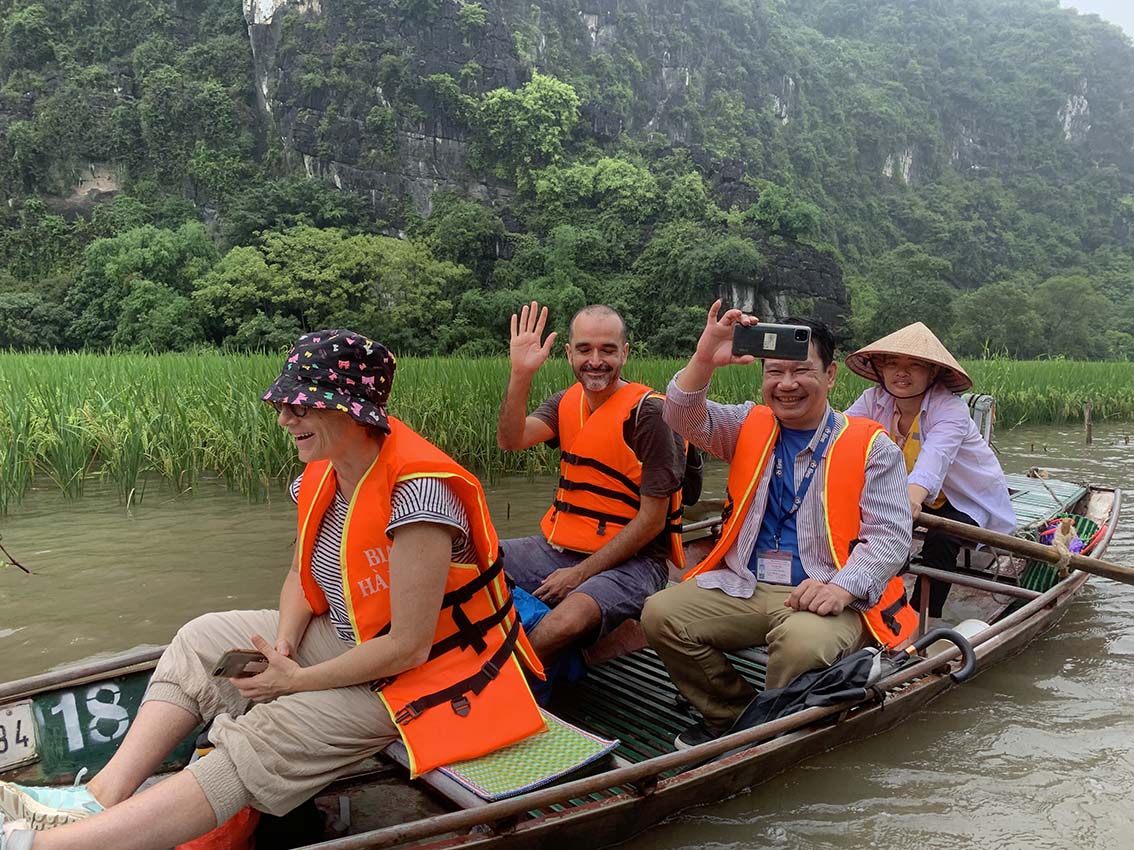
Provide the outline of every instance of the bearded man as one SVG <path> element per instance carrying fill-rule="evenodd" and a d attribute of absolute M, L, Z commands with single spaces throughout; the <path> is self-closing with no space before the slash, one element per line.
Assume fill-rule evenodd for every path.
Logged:
<path fill-rule="evenodd" d="M 646 385 L 625 381 L 621 375 L 629 354 L 626 325 L 617 311 L 605 305 L 586 306 L 573 317 L 565 350 L 577 383 L 549 397 L 528 415 L 527 408 L 533 377 L 550 356 L 557 334 L 543 336 L 549 311 L 534 301 L 511 318 L 510 377 L 498 420 L 497 442 L 502 450 L 523 450 L 543 442 L 561 449 L 560 478 L 552 505 L 541 520 L 541 535 L 501 541 L 505 572 L 520 587 L 552 608 L 529 633 L 532 644 L 542 661 L 551 662 L 564 648 L 604 636 L 626 619 L 639 617 L 646 598 L 664 587 L 668 579 L 667 558 L 682 565 L 680 533 L 681 490 L 686 458 L 684 443 L 662 420 L 660 396 Z"/>

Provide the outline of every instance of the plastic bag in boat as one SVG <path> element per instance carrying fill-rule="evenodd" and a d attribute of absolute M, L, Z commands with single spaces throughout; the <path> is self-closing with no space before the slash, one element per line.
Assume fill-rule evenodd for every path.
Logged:
<path fill-rule="evenodd" d="M 736 732 L 813 707 L 830 705 L 853 700 L 860 701 L 866 698 L 870 688 L 882 678 L 898 669 L 899 664 L 889 657 L 887 653 L 875 646 L 855 651 L 829 667 L 805 672 L 782 688 L 765 690 L 752 700 L 728 731 Z M 902 653 L 901 658 L 905 661 L 909 657 Z"/>
<path fill-rule="evenodd" d="M 529 685 L 538 704 L 542 706 L 546 705 L 550 699 L 554 683 L 558 680 L 573 682 L 581 680 L 587 673 L 579 648 L 569 647 L 550 665 L 545 665 L 545 679 L 541 681 L 533 676 L 528 677 Z M 515 585 L 511 589 L 514 605 L 525 630 L 530 633 L 549 612 L 550 608 L 541 600 Z"/>
<path fill-rule="evenodd" d="M 176 850 L 251 850 L 254 846 L 254 835 L 260 815 L 258 811 L 249 807 L 245 807 L 223 824 L 202 836 L 177 846 Z"/>
<path fill-rule="evenodd" d="M 949 674 L 958 682 L 969 678 L 975 670 L 976 661 L 973 649 L 966 636 L 952 629 L 938 628 L 923 636 L 907 650 L 890 652 L 877 647 L 868 647 L 855 651 L 828 667 L 805 672 L 780 689 L 765 690 L 754 698 L 729 729 L 729 733 L 741 731 L 811 708 L 864 700 L 879 681 L 889 676 L 911 661 L 919 660 L 916 654 L 938 640 L 948 640 L 960 648 L 963 661 L 963 668 Z"/>

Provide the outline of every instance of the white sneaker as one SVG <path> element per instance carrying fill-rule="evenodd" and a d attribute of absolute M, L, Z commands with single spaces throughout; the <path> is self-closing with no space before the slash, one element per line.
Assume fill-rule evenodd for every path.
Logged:
<path fill-rule="evenodd" d="M 710 732 L 702 723 L 695 723 L 677 735 L 674 741 L 674 748 L 679 751 L 689 749 L 695 746 L 714 740 L 721 736 Z"/>
<path fill-rule="evenodd" d="M 28 822 L 31 830 L 43 830 L 80 820 L 102 811 L 103 807 L 93 797 L 86 786 L 77 784 L 69 787 L 38 787 L 22 786 L 14 783 L 0 782 L 0 811 L 11 820 Z"/>
<path fill-rule="evenodd" d="M 21 820 L 5 822 L 5 816 L 0 812 L 0 850 L 31 850 L 34 835 L 29 824 L 25 821 Z"/>

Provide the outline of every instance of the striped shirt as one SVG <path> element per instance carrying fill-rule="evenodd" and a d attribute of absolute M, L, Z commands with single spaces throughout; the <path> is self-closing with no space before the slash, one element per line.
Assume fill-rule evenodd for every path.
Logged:
<path fill-rule="evenodd" d="M 861 505 L 860 542 L 852 552 L 845 567 L 839 571 L 830 551 L 823 514 L 823 494 L 827 468 L 826 457 L 819 465 L 814 484 L 808 491 L 797 514 L 798 553 L 809 578 L 843 587 L 855 597 L 850 607 L 863 612 L 877 603 L 889 580 L 896 575 L 909 557 L 912 540 L 912 523 L 903 455 L 890 439 L 875 439 L 868 455 Z M 742 425 L 755 402 L 727 406 L 707 399 L 708 387 L 687 393 L 676 386 L 676 375 L 668 387 L 662 414 L 671 428 L 700 448 L 725 461 L 732 461 Z M 698 575 L 696 581 L 700 587 L 718 588 L 731 596 L 748 599 L 755 592 L 756 580 L 748 565 L 766 509 L 773 464 L 767 463 L 740 533 L 719 568 Z M 807 469 L 823 429 L 818 429 L 809 444 L 794 460 L 794 478 L 797 488 Z M 846 429 L 847 418 L 836 411 L 834 437 Z"/>
<path fill-rule="evenodd" d="M 391 516 L 385 532 L 392 538 L 395 530 L 404 526 L 422 522 L 450 526 L 461 531 L 453 540 L 451 558 L 456 563 L 475 563 L 476 553 L 470 534 L 467 513 L 450 485 L 437 478 L 417 478 L 395 484 L 391 494 Z M 336 489 L 333 501 L 324 515 L 316 536 L 312 558 L 312 575 L 328 602 L 330 620 L 340 638 L 352 644 L 356 641 L 346 606 L 342 583 L 343 579 L 340 561 L 340 547 L 350 502 Z M 290 486 L 290 494 L 293 501 L 297 502 L 302 473 Z"/>

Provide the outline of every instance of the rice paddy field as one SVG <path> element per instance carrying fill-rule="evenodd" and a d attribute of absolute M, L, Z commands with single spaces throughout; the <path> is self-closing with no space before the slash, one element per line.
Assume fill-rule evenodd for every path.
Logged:
<path fill-rule="evenodd" d="M 275 423 L 275 413 L 258 399 L 277 373 L 283 357 L 202 352 L 182 355 L 26 354 L 0 353 L 0 514 L 17 504 L 33 481 L 46 482 L 67 496 L 79 496 L 92 479 L 99 478 L 128 503 L 143 498 L 147 487 L 190 490 L 201 477 L 221 477 L 229 487 L 255 500 L 271 496 L 299 470 L 292 443 Z M 506 359 L 404 358 L 399 361 L 390 411 L 424 434 L 463 463 L 490 479 L 502 474 L 548 472 L 558 461 L 548 449 L 503 454 L 494 444 L 497 411 L 509 369 Z M 1091 400 L 1095 419 L 1134 420 L 1134 363 L 990 360 L 965 363 L 978 390 L 997 397 L 999 428 L 1021 424 L 1058 423 L 1081 418 L 1084 400 Z M 724 402 L 741 402 L 759 392 L 756 369 L 732 367 L 716 373 L 710 396 Z M 680 360 L 631 360 L 624 375 L 663 390 Z M 538 375 L 532 394 L 532 405 L 572 380 L 566 362 L 550 361 Z M 843 369 L 831 403 L 845 408 L 867 384 Z"/>

